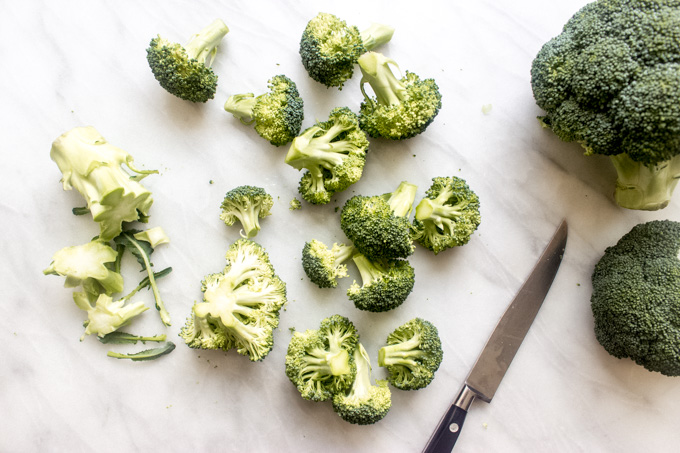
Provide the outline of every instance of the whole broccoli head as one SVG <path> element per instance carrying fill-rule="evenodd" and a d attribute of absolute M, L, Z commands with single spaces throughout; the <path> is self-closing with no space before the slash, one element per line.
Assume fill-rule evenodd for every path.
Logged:
<path fill-rule="evenodd" d="M 631 209 L 656 210 L 667 206 L 680 174 L 680 106 L 676 100 L 680 95 L 680 48 L 677 44 L 680 26 L 679 2 L 675 0 L 644 1 L 598 0 L 583 7 L 566 23 L 561 33 L 544 44 L 531 65 L 531 82 L 536 103 L 547 113 L 540 119 L 544 126 L 551 128 L 561 140 L 579 142 L 585 149 L 586 156 L 596 154 L 610 156 L 618 175 L 614 198 L 620 206 Z"/>
<path fill-rule="evenodd" d="M 304 104 L 294 81 L 284 75 L 276 75 L 268 81 L 269 91 L 258 96 L 251 93 L 231 95 L 225 103 L 224 109 L 232 114 L 244 124 L 254 124 L 254 128 L 260 136 L 276 146 L 282 146 L 293 140 L 300 131 L 304 115 Z"/>
<path fill-rule="evenodd" d="M 338 315 L 333 315 L 322 320 L 318 329 L 294 333 L 289 344 L 285 360 L 286 375 L 297 388 L 303 398 L 312 401 L 323 401 L 332 399 L 335 394 L 348 390 L 354 381 L 357 370 L 354 358 L 354 352 L 359 342 L 359 335 L 353 324 L 348 318 Z"/>
<path fill-rule="evenodd" d="M 305 243 L 302 252 L 302 266 L 304 271 L 311 281 L 321 288 L 333 288 L 338 286 L 337 278 L 348 277 L 347 267 L 345 263 L 357 253 L 356 248 L 350 244 L 335 243 L 330 247 L 315 238 Z"/>
<path fill-rule="evenodd" d="M 383 312 L 391 310 L 401 305 L 412 291 L 415 281 L 415 273 L 413 268 L 406 259 L 385 259 L 369 260 L 365 255 L 355 255 L 353 259 L 361 275 L 361 286 L 355 281 L 347 290 L 348 297 L 358 309 L 371 312 Z"/>
<path fill-rule="evenodd" d="M 70 190 L 74 188 L 82 195 L 93 218 L 100 226 L 99 238 L 103 241 L 109 241 L 121 233 L 123 222 L 132 222 L 146 218 L 153 202 L 152 195 L 139 181 L 148 175 L 156 172 L 136 169 L 133 165 L 134 159 L 129 153 L 109 143 L 93 126 L 72 128 L 53 141 L 50 155 L 51 159 L 56 163 L 63 176 L 61 180 L 64 190 Z M 136 175 L 132 176 L 121 167 L 124 165 Z"/>
<path fill-rule="evenodd" d="M 147 60 L 155 78 L 166 91 L 182 99 L 194 102 L 206 102 L 214 97 L 216 90 L 218 78 L 211 68 L 218 46 L 229 30 L 222 20 L 217 19 L 193 36 L 185 46 L 170 41 L 159 36 L 152 39 L 147 50 Z"/>
<path fill-rule="evenodd" d="M 369 143 L 365 133 L 359 126 L 358 117 L 348 107 L 341 107 L 331 110 L 328 121 L 319 122 L 308 128 L 293 140 L 285 159 L 287 164 L 299 170 L 306 170 L 301 179 L 299 186 L 299 194 L 307 201 L 313 204 L 324 204 L 329 203 L 333 194 L 344 190 L 354 183 L 358 182 L 362 175 Z"/>
<path fill-rule="evenodd" d="M 226 223 L 224 224 L 231 226 L 238 220 L 242 226 L 242 235 L 247 238 L 252 238 L 256 236 L 261 229 L 259 219 L 271 215 L 271 209 L 273 206 L 273 198 L 261 187 L 247 185 L 243 185 L 230 190 L 226 194 L 222 202 L 220 218 Z"/>
<path fill-rule="evenodd" d="M 384 418 L 391 407 L 391 393 L 386 380 L 379 380 L 373 385 L 372 380 L 372 370 L 369 356 L 362 344 L 360 342 L 354 353 L 354 361 L 357 369 L 354 381 L 348 391 L 335 394 L 332 401 L 334 411 L 344 420 L 350 423 L 361 425 L 373 424 Z"/>
<path fill-rule="evenodd" d="M 629 358 L 649 370 L 672 376 L 680 376 L 680 257 L 680 222 L 665 220 L 658 220 L 636 225 L 613 246 L 606 249 L 604 254 L 596 265 L 592 276 L 593 292 L 590 300 L 595 323 L 595 337 L 610 355 L 619 358 Z"/>
<path fill-rule="evenodd" d="M 382 347 L 379 351 L 378 363 L 388 371 L 388 382 L 400 390 L 415 390 L 424 388 L 431 383 L 443 359 L 443 350 L 437 328 L 430 322 L 420 318 L 414 318 L 394 330 L 387 338 L 387 345 Z"/>
<path fill-rule="evenodd" d="M 253 361 L 261 361 L 268 355 L 273 346 L 273 334 L 279 323 L 279 313 L 286 301 L 286 285 L 276 274 L 267 254 L 263 247 L 248 239 L 242 238 L 232 244 L 226 254 L 227 264 L 223 272 L 207 275 L 202 282 L 203 302 L 193 304 L 192 312 L 179 334 L 190 348 L 215 349 L 229 350 L 235 348 L 239 354 L 247 356 Z"/>
<path fill-rule="evenodd" d="M 431 124 L 441 108 L 441 94 L 437 85 L 433 79 L 422 79 L 414 73 L 406 71 L 402 78 L 396 78 L 389 65 L 397 66 L 396 62 L 379 53 L 373 51 L 366 53 L 359 57 L 358 62 L 363 76 L 361 80 L 361 90 L 365 98 L 360 107 L 360 126 L 372 137 L 381 137 L 396 140 L 408 139 L 422 133 Z M 367 82 L 375 94 L 373 99 L 367 94 L 364 87 Z"/>
<path fill-rule="evenodd" d="M 420 201 L 415 210 L 415 217 L 413 222 L 414 240 L 436 254 L 446 249 L 466 244 L 481 222 L 479 197 L 470 189 L 465 180 L 455 177 L 435 177 L 432 184 L 426 193 L 426 197 Z"/>
<path fill-rule="evenodd" d="M 357 249 L 364 255 L 373 260 L 383 258 L 391 259 L 404 258 L 412 254 L 415 249 L 411 233 L 411 224 L 409 217 L 415 198 L 417 187 L 403 180 L 395 191 L 381 195 L 356 195 L 347 200 L 341 211 L 341 228 Z"/>
<path fill-rule="evenodd" d="M 350 26 L 343 20 L 332 14 L 326 13 L 320 13 L 308 22 L 301 38 L 299 51 L 303 65 L 312 79 L 329 87 L 342 87 L 345 81 L 352 77 L 355 64 L 360 55 L 389 41 L 393 35 L 394 29 L 388 26 L 378 24 L 374 24 L 368 29 L 361 33 L 356 26 Z"/>

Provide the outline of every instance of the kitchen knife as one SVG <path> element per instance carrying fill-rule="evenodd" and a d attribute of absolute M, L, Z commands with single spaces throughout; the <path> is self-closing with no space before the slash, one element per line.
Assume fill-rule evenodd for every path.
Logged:
<path fill-rule="evenodd" d="M 566 246 L 568 228 L 565 220 L 563 220 L 532 271 L 504 313 L 468 375 L 460 392 L 438 425 L 425 448 L 423 453 L 447 453 L 451 452 L 460 434 L 468 409 L 475 399 L 490 402 L 531 325 L 547 294 L 557 272 Z"/>

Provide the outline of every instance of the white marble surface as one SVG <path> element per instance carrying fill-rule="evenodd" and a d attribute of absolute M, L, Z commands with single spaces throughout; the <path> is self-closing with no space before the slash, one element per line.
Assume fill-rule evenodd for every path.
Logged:
<path fill-rule="evenodd" d="M 585 1 L 418 1 L 415 7 L 400 1 L 147 1 L 4 1 L 0 21 L 2 164 L 0 215 L 2 225 L 0 337 L 0 452 L 227 451 L 419 452 L 459 387 L 490 332 L 562 216 L 570 223 L 570 236 L 564 262 L 547 299 L 492 403 L 474 402 L 456 452 L 675 452 L 680 439 L 680 378 L 668 378 L 607 355 L 594 338 L 589 302 L 591 269 L 603 251 L 638 222 L 664 218 L 680 219 L 680 194 L 663 212 L 632 212 L 615 207 L 610 197 L 616 175 L 606 159 L 583 157 L 579 146 L 562 143 L 539 125 L 529 83 L 529 66 L 537 51 Z M 443 110 L 425 134 L 400 144 L 374 140 L 363 180 L 328 206 L 288 211 L 300 174 L 283 163 L 284 150 L 270 145 L 221 109 L 229 94 L 264 90 L 269 77 L 282 72 L 295 80 L 305 101 L 305 128 L 339 104 L 357 108 L 361 98 L 356 77 L 341 91 L 327 89 L 307 78 L 296 51 L 306 21 L 320 11 L 332 12 L 363 28 L 375 20 L 395 26 L 394 40 L 381 50 L 420 76 L 435 78 L 443 94 Z M 70 127 L 94 125 L 109 141 L 133 154 L 138 165 L 162 171 L 144 181 L 155 197 L 150 226 L 162 226 L 173 240 L 154 254 L 156 266 L 173 266 L 174 272 L 160 283 L 174 324 L 165 330 L 152 309 L 129 329 L 148 334 L 165 332 L 179 347 L 170 355 L 146 364 L 106 358 L 108 347 L 89 337 L 80 343 L 83 317 L 59 278 L 41 275 L 55 250 L 88 241 L 98 230 L 90 218 L 72 216 L 70 209 L 83 203 L 77 193 L 62 191 L 56 166 L 49 158 L 51 141 Z M 343 240 L 336 210 L 351 193 L 386 193 L 404 179 L 419 185 L 421 195 L 434 175 L 462 175 L 481 197 L 483 220 L 477 234 L 465 248 L 434 256 L 420 247 L 412 258 L 418 281 L 407 303 L 390 313 L 369 314 L 356 310 L 344 294 L 349 278 L 336 291 L 316 289 L 303 277 L 299 250 L 307 239 Z M 291 327 L 307 329 L 334 312 L 353 319 L 374 361 L 380 345 L 391 329 L 417 315 L 433 321 L 440 327 L 446 357 L 432 385 L 418 392 L 393 391 L 393 408 L 384 420 L 370 427 L 353 426 L 336 417 L 329 404 L 304 402 L 285 376 L 283 362 Z M 195 351 L 185 347 L 177 336 L 194 300 L 200 299 L 201 276 L 222 269 L 224 251 L 239 234 L 219 221 L 219 205 L 226 191 L 240 184 L 263 185 L 276 199 L 273 215 L 264 220 L 258 241 L 266 247 L 279 274 L 287 282 L 290 302 L 275 336 L 276 347 L 262 364 L 233 353 Z M 231 28 L 213 65 L 221 80 L 215 100 L 203 105 L 193 105 L 166 94 L 153 79 L 145 59 L 146 45 L 157 32 L 180 42 L 218 16 Z"/>

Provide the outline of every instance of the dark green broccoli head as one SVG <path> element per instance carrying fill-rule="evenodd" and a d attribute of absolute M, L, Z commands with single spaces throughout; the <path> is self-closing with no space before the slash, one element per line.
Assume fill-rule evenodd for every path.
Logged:
<path fill-rule="evenodd" d="M 412 254 L 415 248 L 411 234 L 411 224 L 408 218 L 415 198 L 416 186 L 403 181 L 394 192 L 381 195 L 356 195 L 347 200 L 341 211 L 341 228 L 359 251 L 370 259 L 376 259 L 385 258 L 389 259 L 404 258 Z"/>
<path fill-rule="evenodd" d="M 221 205 L 221 211 L 220 218 L 229 226 L 233 225 L 237 220 L 241 223 L 243 230 L 243 235 L 247 238 L 251 238 L 256 236 L 260 229 L 259 218 L 263 218 L 271 214 L 271 209 L 273 206 L 273 198 L 263 188 L 249 185 L 243 185 L 235 188 L 227 192 Z"/>
<path fill-rule="evenodd" d="M 214 97 L 217 85 L 217 76 L 210 67 L 217 50 L 218 45 L 229 30 L 221 20 L 217 20 L 192 37 L 185 47 L 158 36 L 152 39 L 147 50 L 147 60 L 155 78 L 166 91 L 182 99 L 194 102 L 206 102 Z"/>
<path fill-rule="evenodd" d="M 606 249 L 604 254 L 595 267 L 592 277 L 593 289 L 591 303 L 595 324 L 596 338 L 609 354 L 618 358 L 629 358 L 649 370 L 672 376 L 680 376 L 680 260 L 678 255 L 680 251 L 680 222 L 661 220 L 638 224 L 613 246 Z"/>
<path fill-rule="evenodd" d="M 359 335 L 351 321 L 339 315 L 334 315 L 323 320 L 318 329 L 294 333 L 288 347 L 285 362 L 286 375 L 297 388 L 303 398 L 312 401 L 323 401 L 331 399 L 333 395 L 347 390 L 351 387 L 356 375 L 356 365 L 354 361 L 354 353 L 359 341 Z"/>
<path fill-rule="evenodd" d="M 304 115 L 304 104 L 294 81 L 284 75 L 278 75 L 271 78 L 268 83 L 269 91 L 256 97 L 253 93 L 230 95 L 223 108 L 231 113 L 245 124 L 253 124 L 256 131 L 260 136 L 276 146 L 281 146 L 291 142 L 300 131 Z"/>
<path fill-rule="evenodd" d="M 446 249 L 466 244 L 481 222 L 479 197 L 469 187 L 464 179 L 455 177 L 436 177 L 432 179 L 433 183 L 427 191 L 426 196 L 416 207 L 415 216 L 413 223 L 414 239 L 423 246 L 437 254 Z"/>
<path fill-rule="evenodd" d="M 633 163 L 620 168 L 616 199 L 621 206 L 632 209 L 660 209 L 668 203 L 666 197 L 674 187 L 680 174 L 680 165 L 672 163 L 676 168 L 671 172 L 663 171 L 669 162 L 680 154 L 680 107 L 675 101 L 680 95 L 680 47 L 676 44 L 680 38 L 680 9 L 677 1 L 641 1 L 633 2 L 598 0 L 585 6 L 566 23 L 561 34 L 544 44 L 532 63 L 531 80 L 535 101 L 547 113 L 541 119 L 544 125 L 552 129 L 562 140 L 579 142 L 586 150 L 586 154 L 623 155 Z"/>
<path fill-rule="evenodd" d="M 299 192 L 306 201 L 315 204 L 327 204 L 333 194 L 346 189 L 360 179 L 362 175 L 369 143 L 366 135 L 359 126 L 358 117 L 348 107 L 339 107 L 332 110 L 327 121 L 318 122 L 304 131 L 293 140 L 285 159 L 287 164 L 299 170 L 306 169 L 299 185 Z"/>
<path fill-rule="evenodd" d="M 302 265 L 303 269 L 312 282 L 321 288 L 332 288 L 337 287 L 337 279 L 349 276 L 348 275 L 346 263 L 356 252 L 355 246 L 335 243 L 330 248 L 320 241 L 313 239 L 305 243 L 302 252 Z"/>
<path fill-rule="evenodd" d="M 383 312 L 391 310 L 401 305 L 412 291 L 415 281 L 415 271 L 408 261 L 401 259 L 397 260 L 389 259 L 370 260 L 363 255 L 356 255 L 353 259 L 360 273 L 362 284 L 355 282 L 348 288 L 347 295 L 358 309 L 371 312 Z"/>
<path fill-rule="evenodd" d="M 396 78 L 389 65 L 397 65 L 394 61 L 377 52 L 367 52 L 360 57 L 358 62 L 362 72 L 361 89 L 365 98 L 360 107 L 360 126 L 372 137 L 380 137 L 397 140 L 406 139 L 413 137 L 425 131 L 437 115 L 441 107 L 441 94 L 437 85 L 433 79 L 422 79 L 414 73 L 407 71 L 401 79 Z M 363 88 L 366 83 L 370 85 L 376 97 L 370 98 Z"/>
<path fill-rule="evenodd" d="M 443 350 L 437 328 L 430 322 L 420 318 L 415 318 L 396 328 L 387 338 L 387 345 L 379 350 L 378 364 L 387 370 L 389 383 L 402 390 L 415 390 L 423 388 L 431 383 L 443 359 Z"/>

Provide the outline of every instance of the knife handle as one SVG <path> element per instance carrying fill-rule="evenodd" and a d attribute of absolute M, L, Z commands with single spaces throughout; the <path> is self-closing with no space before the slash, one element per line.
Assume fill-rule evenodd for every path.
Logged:
<path fill-rule="evenodd" d="M 475 398 L 475 393 L 465 384 L 459 395 L 446 413 L 433 433 L 423 453 L 450 453 L 452 450 L 460 434 L 469 408 L 472 402 Z"/>

